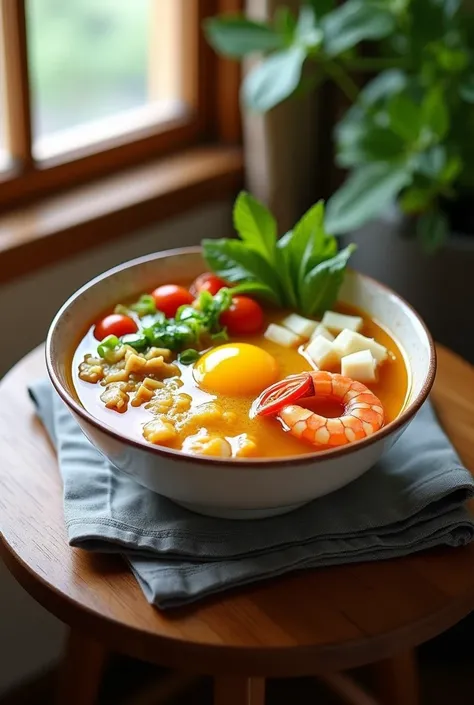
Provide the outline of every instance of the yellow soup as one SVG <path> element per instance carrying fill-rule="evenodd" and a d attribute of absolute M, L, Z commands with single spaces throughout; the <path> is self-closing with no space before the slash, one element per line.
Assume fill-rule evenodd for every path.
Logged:
<path fill-rule="evenodd" d="M 251 404 L 264 388 L 290 375 L 314 369 L 298 349 L 282 347 L 266 339 L 263 334 L 233 338 L 226 343 L 207 352 L 192 365 L 178 364 L 171 353 L 154 350 L 138 355 L 131 354 L 105 369 L 97 360 L 84 365 L 85 355 L 95 354 L 97 342 L 90 328 L 73 354 L 72 375 L 78 399 L 90 413 L 125 436 L 188 452 L 227 457 L 281 457 L 315 452 L 316 448 L 305 440 L 289 435 L 281 421 L 272 416 L 249 418 Z M 385 424 L 396 418 L 404 408 L 409 386 L 407 365 L 401 350 L 386 330 L 364 313 L 345 303 L 335 308 L 339 313 L 363 316 L 362 334 L 375 340 L 389 350 L 390 358 L 379 367 L 377 382 L 366 385 L 379 399 L 383 407 Z M 297 403 L 330 418 L 341 414 L 340 405 L 329 402 L 317 403 L 310 399 Z M 285 313 L 266 311 L 266 324 L 281 321 Z"/>

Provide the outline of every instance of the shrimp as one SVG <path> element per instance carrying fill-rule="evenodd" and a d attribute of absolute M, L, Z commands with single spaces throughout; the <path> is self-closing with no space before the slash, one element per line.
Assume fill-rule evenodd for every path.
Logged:
<path fill-rule="evenodd" d="M 321 449 L 337 447 L 368 437 L 380 429 L 384 422 L 384 413 L 381 400 L 363 384 L 343 375 L 322 371 L 314 371 L 291 376 L 266 389 L 254 403 L 252 409 L 251 415 L 272 415 L 277 417 L 289 433 L 296 437 L 307 441 Z M 340 402 L 344 409 L 344 414 L 337 418 L 328 418 L 293 403 L 296 399 L 314 397 Z"/>

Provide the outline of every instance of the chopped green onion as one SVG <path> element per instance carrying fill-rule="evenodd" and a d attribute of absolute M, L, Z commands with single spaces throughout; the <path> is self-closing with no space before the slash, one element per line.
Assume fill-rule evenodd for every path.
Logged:
<path fill-rule="evenodd" d="M 109 354 L 117 349 L 121 344 L 120 340 L 114 335 L 109 335 L 101 341 L 101 342 L 98 346 L 97 350 L 100 357 L 107 359 Z"/>
<path fill-rule="evenodd" d="M 145 335 L 138 333 L 132 334 L 127 334 L 121 337 L 121 342 L 132 347 L 138 351 L 142 351 L 149 347 L 149 343 L 147 338 Z"/>
<path fill-rule="evenodd" d="M 221 330 L 211 335 L 211 338 L 213 342 L 226 342 L 229 338 L 226 327 Z"/>
<path fill-rule="evenodd" d="M 114 313 L 117 314 L 129 316 L 130 312 L 129 308 L 122 304 L 117 304 L 114 309 Z"/>
<path fill-rule="evenodd" d="M 145 294 L 140 297 L 138 301 L 130 306 L 131 310 L 137 313 L 140 318 L 146 315 L 154 314 L 156 311 L 156 306 L 155 301 L 150 294 Z"/>
<path fill-rule="evenodd" d="M 189 349 L 185 350 L 178 355 L 178 361 L 184 365 L 188 365 L 192 364 L 198 360 L 200 356 L 200 354 L 197 350 L 189 348 Z"/>

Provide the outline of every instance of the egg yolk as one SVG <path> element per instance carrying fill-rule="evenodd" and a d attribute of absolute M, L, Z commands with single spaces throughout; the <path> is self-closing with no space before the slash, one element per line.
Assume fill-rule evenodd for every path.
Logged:
<path fill-rule="evenodd" d="M 208 392 L 234 396 L 248 396 L 257 394 L 277 380 L 278 366 L 274 357 L 264 350 L 254 345 L 243 343 L 232 343 L 217 347 L 204 354 L 195 364 L 193 370 L 194 379 L 200 388 Z"/>

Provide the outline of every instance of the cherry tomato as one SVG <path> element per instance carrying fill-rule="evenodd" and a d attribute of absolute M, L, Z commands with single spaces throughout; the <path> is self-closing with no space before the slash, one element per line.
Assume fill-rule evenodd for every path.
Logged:
<path fill-rule="evenodd" d="M 227 286 L 226 282 L 210 272 L 206 272 L 199 276 L 193 283 L 190 288 L 190 290 L 195 296 L 203 291 L 207 291 L 213 296 L 221 289 Z"/>
<path fill-rule="evenodd" d="M 168 319 L 174 317 L 178 308 L 183 305 L 190 305 L 194 300 L 193 295 L 184 287 L 176 285 L 163 285 L 154 290 L 152 293 L 157 309 L 163 312 Z"/>
<path fill-rule="evenodd" d="M 110 335 L 114 335 L 118 337 L 128 334 L 135 333 L 138 329 L 138 327 L 134 320 L 128 316 L 120 314 L 110 314 L 97 323 L 94 328 L 94 336 L 97 340 L 101 340 Z"/>
<path fill-rule="evenodd" d="M 281 408 L 308 395 L 311 389 L 312 381 L 310 374 L 304 373 L 291 376 L 272 385 L 263 391 L 257 399 L 253 403 L 250 412 L 250 417 L 270 415 L 276 415 Z"/>
<path fill-rule="evenodd" d="M 264 317 L 263 310 L 257 302 L 250 298 L 243 296 L 234 296 L 230 308 L 222 313 L 220 317 L 220 323 L 227 328 L 231 335 L 250 334 L 258 332 L 263 327 Z"/>

